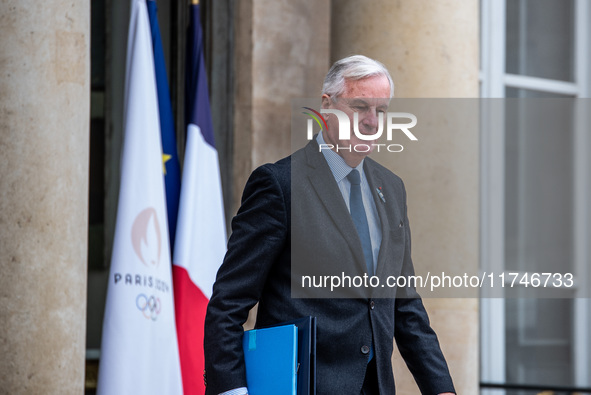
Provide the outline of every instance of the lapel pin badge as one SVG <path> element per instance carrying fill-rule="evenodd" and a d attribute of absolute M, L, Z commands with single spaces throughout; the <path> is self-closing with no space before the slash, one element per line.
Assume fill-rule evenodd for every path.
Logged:
<path fill-rule="evenodd" d="M 386 204 L 386 201 L 382 191 L 382 187 L 377 187 L 376 190 L 378 194 L 378 195 L 384 204 L 385 202 Z"/>

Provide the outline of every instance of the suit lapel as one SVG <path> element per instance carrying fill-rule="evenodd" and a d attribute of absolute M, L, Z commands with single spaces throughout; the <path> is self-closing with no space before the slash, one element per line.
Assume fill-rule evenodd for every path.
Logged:
<path fill-rule="evenodd" d="M 381 225 L 382 239 L 379 251 L 376 273 L 380 277 L 385 266 L 385 261 L 388 256 L 388 250 L 390 247 L 390 240 L 389 233 L 391 228 L 389 218 L 386 211 L 385 204 L 379 197 L 376 190 L 379 187 L 383 186 L 383 182 L 379 174 L 368 158 L 365 159 L 364 166 L 364 171 L 368 181 L 379 217 Z"/>
<path fill-rule="evenodd" d="M 328 165 L 322 154 L 319 150 L 318 146 L 314 138 L 306 147 L 307 160 L 309 168 L 308 177 L 321 203 L 329 214 L 336 228 L 342 235 L 350 249 L 357 263 L 358 267 L 365 271 L 365 261 L 363 256 L 361 242 L 358 235 L 340 190 Z"/>

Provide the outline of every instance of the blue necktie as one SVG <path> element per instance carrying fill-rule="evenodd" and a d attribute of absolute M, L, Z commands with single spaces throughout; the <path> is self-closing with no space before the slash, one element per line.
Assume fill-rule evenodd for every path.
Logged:
<path fill-rule="evenodd" d="M 373 268 L 373 258 L 369 228 L 366 214 L 363 203 L 360 182 L 360 175 L 357 169 L 353 169 L 348 175 L 347 177 L 351 184 L 350 197 L 350 210 L 351 216 L 359 236 L 363 250 L 368 275 L 372 276 L 374 271 Z"/>
<path fill-rule="evenodd" d="M 347 177 L 351 184 L 350 197 L 350 213 L 361 241 L 362 246 L 367 269 L 367 274 L 372 277 L 373 273 L 373 257 L 369 227 L 366 214 L 363 203 L 360 182 L 360 175 L 358 170 L 354 169 L 347 175 Z M 371 361 L 374 355 L 374 348 L 372 343 L 368 357 L 368 362 Z"/>

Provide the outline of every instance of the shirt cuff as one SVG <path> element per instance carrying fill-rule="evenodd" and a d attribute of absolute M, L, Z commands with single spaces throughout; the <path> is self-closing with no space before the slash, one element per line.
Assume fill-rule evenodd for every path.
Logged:
<path fill-rule="evenodd" d="M 222 393 L 218 395 L 248 395 L 248 389 L 245 387 L 241 387 L 239 388 L 233 389 Z"/>

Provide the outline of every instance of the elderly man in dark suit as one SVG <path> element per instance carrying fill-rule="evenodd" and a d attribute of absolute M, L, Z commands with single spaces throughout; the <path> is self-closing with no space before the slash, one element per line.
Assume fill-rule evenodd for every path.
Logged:
<path fill-rule="evenodd" d="M 261 166 L 253 172 L 246 185 L 240 210 L 232 222 L 233 232 L 228 244 L 228 251 L 216 279 L 205 322 L 205 353 L 207 394 L 239 395 L 248 394 L 242 345 L 243 325 L 251 308 L 259 302 L 256 327 L 268 326 L 310 315 L 317 317 L 317 394 L 395 394 L 395 388 L 391 362 L 393 338 L 423 394 L 453 393 L 454 388 L 446 363 L 420 298 L 413 287 L 390 288 L 386 291 L 345 287 L 339 292 L 323 290 L 311 295 L 301 287 L 301 276 L 308 274 L 376 275 L 380 280 L 390 276 L 410 276 L 414 274 L 410 251 L 410 232 L 406 209 L 406 193 L 401 179 L 369 158 L 366 149 L 337 149 L 367 143 L 351 132 L 350 140 L 339 139 L 339 121 L 334 113 L 326 116 L 327 130 L 320 132 L 306 147 L 275 163 Z M 377 132 L 380 111 L 385 112 L 394 89 L 392 79 L 381 63 L 358 54 L 336 62 L 327 74 L 323 87 L 322 108 L 332 110 L 340 110 L 354 120 L 353 114 L 358 112 L 359 132 L 368 136 Z"/>

